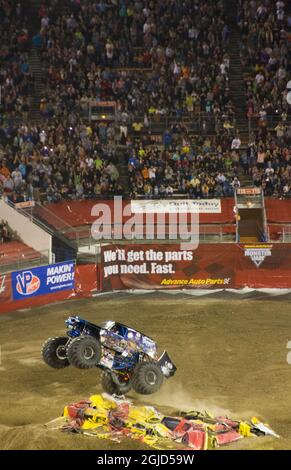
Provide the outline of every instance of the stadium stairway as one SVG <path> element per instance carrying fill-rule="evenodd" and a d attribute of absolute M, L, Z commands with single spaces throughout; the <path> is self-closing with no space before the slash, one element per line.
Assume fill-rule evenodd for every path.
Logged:
<path fill-rule="evenodd" d="M 129 195 L 129 177 L 127 161 L 127 147 L 122 145 L 118 145 L 117 144 L 115 153 L 116 159 L 116 165 L 119 172 L 119 181 L 122 186 L 124 189 L 124 195 L 125 197 Z"/>
<path fill-rule="evenodd" d="M 44 96 L 45 92 L 45 87 L 43 77 L 41 61 L 37 47 L 35 47 L 31 40 L 31 47 L 30 51 L 29 60 L 30 69 L 34 77 L 34 92 L 31 96 L 30 119 L 34 122 L 39 121 L 40 117 L 40 99 Z M 31 39 L 39 31 L 40 27 L 40 19 L 38 15 L 38 12 L 41 5 L 41 0 L 30 0 L 29 5 L 29 15 L 30 19 L 29 24 L 29 34 Z"/>
<path fill-rule="evenodd" d="M 239 28 L 237 24 L 237 0 L 225 0 L 226 9 L 228 16 L 228 24 L 230 28 L 230 41 L 229 45 L 230 65 L 230 89 L 232 100 L 234 104 L 236 124 L 242 143 L 242 148 L 247 147 L 249 136 L 248 127 L 248 123 L 246 115 L 245 82 L 244 84 L 243 73 L 240 58 L 240 37 L 241 37 Z"/>
<path fill-rule="evenodd" d="M 34 122 L 39 121 L 40 117 L 40 100 L 44 95 L 44 91 L 45 87 L 44 86 L 42 77 L 41 64 L 37 49 L 33 47 L 30 52 L 30 57 L 29 59 L 31 72 L 33 73 L 34 77 L 34 93 L 31 98 L 30 119 Z"/>

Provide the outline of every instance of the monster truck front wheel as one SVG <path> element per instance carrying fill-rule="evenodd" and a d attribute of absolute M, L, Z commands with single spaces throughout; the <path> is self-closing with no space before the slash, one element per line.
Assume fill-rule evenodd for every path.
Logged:
<path fill-rule="evenodd" d="M 67 356 L 70 364 L 74 366 L 79 369 L 90 369 L 96 367 L 99 362 L 101 358 L 101 347 L 99 342 L 95 338 L 88 336 L 81 336 L 71 341 L 67 349 Z"/>
<path fill-rule="evenodd" d="M 121 381 L 117 375 L 107 371 L 103 371 L 101 375 L 101 383 L 103 390 L 107 393 L 111 395 L 124 395 L 130 391 L 132 387 L 132 385 L 131 380 L 125 381 Z"/>
<path fill-rule="evenodd" d="M 134 373 L 133 380 L 133 387 L 136 392 L 143 395 L 149 395 L 158 391 L 163 383 L 163 376 L 162 372 L 160 368 L 157 364 L 153 363 L 140 363 L 137 367 Z"/>
<path fill-rule="evenodd" d="M 58 337 L 54 338 L 49 338 L 44 344 L 42 348 L 42 356 L 45 363 L 51 367 L 57 369 L 62 369 L 69 366 L 70 364 L 67 358 L 66 350 L 66 346 L 69 341 L 69 337 Z"/>

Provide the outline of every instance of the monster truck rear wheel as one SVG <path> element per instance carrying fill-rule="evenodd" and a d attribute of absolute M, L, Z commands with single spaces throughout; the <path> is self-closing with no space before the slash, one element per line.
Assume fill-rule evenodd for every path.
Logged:
<path fill-rule="evenodd" d="M 88 336 L 81 336 L 71 341 L 67 349 L 67 356 L 70 364 L 80 369 L 90 369 L 96 367 L 99 362 L 101 358 L 101 347 L 99 342 L 95 338 Z"/>
<path fill-rule="evenodd" d="M 133 389 L 138 393 L 144 395 L 148 395 L 157 392 L 160 388 L 163 382 L 163 376 L 162 372 L 160 368 L 157 364 L 153 363 L 140 363 L 137 367 L 134 373 L 133 380 Z"/>
<path fill-rule="evenodd" d="M 107 371 L 103 371 L 101 375 L 101 383 L 103 390 L 107 393 L 111 395 L 124 395 L 130 391 L 132 387 L 132 385 L 131 380 L 127 381 L 123 381 L 119 380 L 118 374 L 113 377 L 113 374 Z"/>
<path fill-rule="evenodd" d="M 54 338 L 49 338 L 44 344 L 42 350 L 42 356 L 45 363 L 51 367 L 57 369 L 61 369 L 69 366 L 70 364 L 67 358 L 66 347 L 67 343 L 70 341 L 68 337 L 58 337 Z"/>

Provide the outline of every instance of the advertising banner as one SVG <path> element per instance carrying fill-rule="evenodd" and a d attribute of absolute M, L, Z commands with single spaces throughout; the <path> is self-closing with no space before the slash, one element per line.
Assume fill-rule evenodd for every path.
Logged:
<path fill-rule="evenodd" d="M 128 289 L 230 289 L 228 288 L 239 289 L 246 287 L 255 288 L 291 288 L 291 246 L 287 244 L 254 244 L 250 245 L 224 244 L 200 244 L 196 250 L 181 250 L 180 245 L 164 245 L 109 245 L 102 248 L 102 259 L 101 274 L 102 290 L 109 291 Z"/>
<path fill-rule="evenodd" d="M 74 278 L 71 282 L 72 288 L 65 288 L 63 284 L 69 284 L 69 280 L 63 283 L 55 281 L 54 286 L 60 287 L 53 290 L 50 285 L 46 291 L 47 294 L 38 295 L 39 290 L 21 297 L 17 290 L 15 294 L 18 300 L 13 300 L 12 289 L 12 280 L 10 274 L 4 276 L 0 274 L 0 314 L 22 309 L 36 307 L 56 302 L 73 299 L 90 298 L 98 292 L 99 288 L 97 269 L 96 264 L 82 265 L 74 266 L 74 270 L 69 268 L 67 274 L 74 274 Z M 32 278 L 36 277 L 40 278 L 40 282 L 44 282 L 48 277 L 36 274 L 36 269 L 20 271 L 21 278 L 27 279 L 28 283 L 38 285 L 38 281 L 36 279 L 29 282 L 31 275 L 23 276 L 23 272 L 31 272 Z M 17 284 L 17 277 L 13 277 L 15 278 L 13 285 Z M 27 291 L 31 290 L 32 286 L 27 286 Z M 72 263 L 61 263 L 61 265 L 69 265 Z M 49 266 L 44 267 L 49 269 Z"/>
<path fill-rule="evenodd" d="M 24 270 L 11 273 L 12 285 L 13 300 L 21 300 L 32 297 L 50 294 L 54 294 L 61 291 L 70 290 L 74 289 L 75 267 L 75 262 L 66 262 L 62 263 Z"/>
<path fill-rule="evenodd" d="M 102 248 L 102 290 L 108 291 L 126 289 L 182 289 L 186 288 L 195 289 L 229 288 L 234 287 L 235 268 L 230 255 L 229 262 L 225 261 L 228 256 L 228 246 L 223 245 L 223 249 L 218 245 L 201 245 L 195 250 L 182 250 L 180 245 L 129 245 L 107 246 Z"/>
<path fill-rule="evenodd" d="M 221 199 L 197 200 L 179 200 L 171 199 L 169 200 L 138 200 L 140 201 L 132 200 L 131 203 L 131 209 L 132 213 L 158 214 L 160 213 L 164 214 L 165 213 L 182 213 L 186 214 L 197 213 L 206 214 L 204 213 L 212 214 L 216 213 L 221 214 Z"/>

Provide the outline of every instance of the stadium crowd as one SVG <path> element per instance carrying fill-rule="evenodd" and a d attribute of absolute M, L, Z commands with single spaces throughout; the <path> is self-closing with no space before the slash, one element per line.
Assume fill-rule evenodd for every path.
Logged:
<path fill-rule="evenodd" d="M 0 151 L 0 184 L 2 183 L 3 191 L 18 201 L 43 198 L 50 202 L 56 202 L 64 198 L 79 199 L 119 194 L 123 191 L 118 182 L 119 174 L 115 164 L 112 147 L 108 144 L 101 146 L 95 126 L 78 125 L 73 128 L 60 122 L 56 123 L 52 122 L 41 127 L 23 125 L 12 130 L 11 135 L 6 135 L 7 144 L 2 152 L 2 160 Z"/>
<path fill-rule="evenodd" d="M 291 23 L 291 4 L 285 0 L 266 0 L 262 1 L 250 0 L 239 0 L 238 23 L 242 34 L 241 49 L 241 60 L 246 76 L 246 87 L 247 113 L 248 117 L 258 116 L 262 126 L 267 126 L 267 117 L 271 115 L 281 116 L 284 122 L 290 114 L 290 107 L 287 102 L 287 84 L 291 77 L 290 57 Z"/>
<path fill-rule="evenodd" d="M 47 94 L 44 98 L 43 115 L 47 117 L 65 115 L 76 109 L 81 114 L 86 112 L 89 100 L 116 101 L 118 112 L 137 116 L 151 116 L 174 115 L 179 119 L 186 111 L 191 114 L 203 111 L 209 114 L 226 112 L 233 113 L 228 86 L 229 57 L 226 48 L 229 38 L 229 31 L 223 11 L 223 2 L 185 0 L 184 2 L 135 0 L 112 0 L 96 2 L 86 1 L 62 2 L 62 8 L 56 8 L 56 1 L 48 2 L 48 8 L 41 9 L 40 51 L 43 64 L 47 71 Z"/>
<path fill-rule="evenodd" d="M 240 0 L 238 10 L 238 22 L 242 36 L 240 56 L 245 76 L 247 108 L 247 118 L 258 120 L 258 131 L 252 135 L 247 154 L 242 156 L 242 163 L 245 173 L 250 173 L 252 177 L 254 186 L 258 186 L 263 188 L 267 196 L 291 197 L 291 174 L 290 157 L 291 131 L 290 124 L 291 108 L 286 99 L 288 91 L 287 84 L 291 78 L 290 56 L 291 50 L 291 3 L 284 0 L 272 1 Z M 269 132 L 270 124 L 273 129 L 273 133 Z"/>
<path fill-rule="evenodd" d="M 250 140 L 247 151 L 241 156 L 241 162 L 245 173 L 252 176 L 253 185 L 256 187 L 262 187 L 266 196 L 271 196 L 283 198 L 291 197 L 291 152 L 290 148 L 291 134 L 289 130 L 289 137 L 284 141 L 280 132 L 280 137 L 278 137 L 278 130 L 275 134 L 270 132 L 263 133 L 259 132 L 253 135 Z"/>
<path fill-rule="evenodd" d="M 120 182 L 116 145 L 122 143 L 128 158 L 129 193 L 131 197 L 162 198 L 182 194 L 186 197 L 199 198 L 231 196 L 235 188 L 240 186 L 239 169 L 241 164 L 245 175 L 251 175 L 254 186 L 262 186 L 268 195 L 288 197 L 291 193 L 290 128 L 287 124 L 286 84 L 290 74 L 286 36 L 290 30 L 290 16 L 285 2 L 239 0 L 238 21 L 242 35 L 241 61 L 248 75 L 247 86 L 248 113 L 258 114 L 262 118 L 276 106 L 282 118 L 272 133 L 265 124 L 252 136 L 247 150 L 241 148 L 242 143 L 233 123 L 234 111 L 229 90 L 229 27 L 222 1 L 187 0 L 183 2 L 134 0 L 101 0 L 95 3 L 88 0 L 43 1 L 39 11 L 40 31 L 31 38 L 28 34 L 24 8 L 18 3 L 12 9 L 8 1 L 0 0 L 0 52 L 1 114 L 0 137 L 0 191 L 13 201 L 36 200 L 55 202 L 65 199 L 102 198 L 125 194 Z M 29 114 L 34 81 L 29 67 L 28 54 L 31 44 L 37 49 L 44 71 L 44 93 L 40 103 L 41 120 L 32 124 Z M 116 102 L 116 122 L 88 121 L 88 103 L 93 100 Z M 162 120 L 164 115 L 172 117 L 159 145 L 152 144 L 150 122 Z M 216 124 L 212 136 L 204 125 L 196 138 L 190 131 L 191 120 L 195 120 L 203 112 L 207 119 L 214 118 Z"/>
<path fill-rule="evenodd" d="M 12 6 L 12 2 L 0 0 L 0 35 L 1 39 L 0 46 L 0 100 L 1 122 L 4 116 L 7 118 L 19 118 L 26 122 L 27 121 L 30 108 L 30 102 L 29 97 L 33 91 L 34 80 L 30 70 L 28 57 L 29 43 L 27 24 L 27 19 L 20 4 Z"/>
<path fill-rule="evenodd" d="M 231 134 L 226 133 L 222 136 L 193 137 L 183 133 L 179 138 L 172 139 L 172 133 L 168 130 L 164 136 L 164 142 L 162 147 L 155 145 L 145 145 L 142 141 L 131 147 L 128 165 L 130 181 L 131 198 L 142 196 L 149 198 L 163 198 L 172 197 L 176 194 L 181 194 L 190 198 L 202 198 L 232 196 L 235 187 L 239 187 L 240 183 L 237 176 L 239 163 L 239 151 L 233 146 L 240 140 L 236 137 L 232 139 Z"/>

